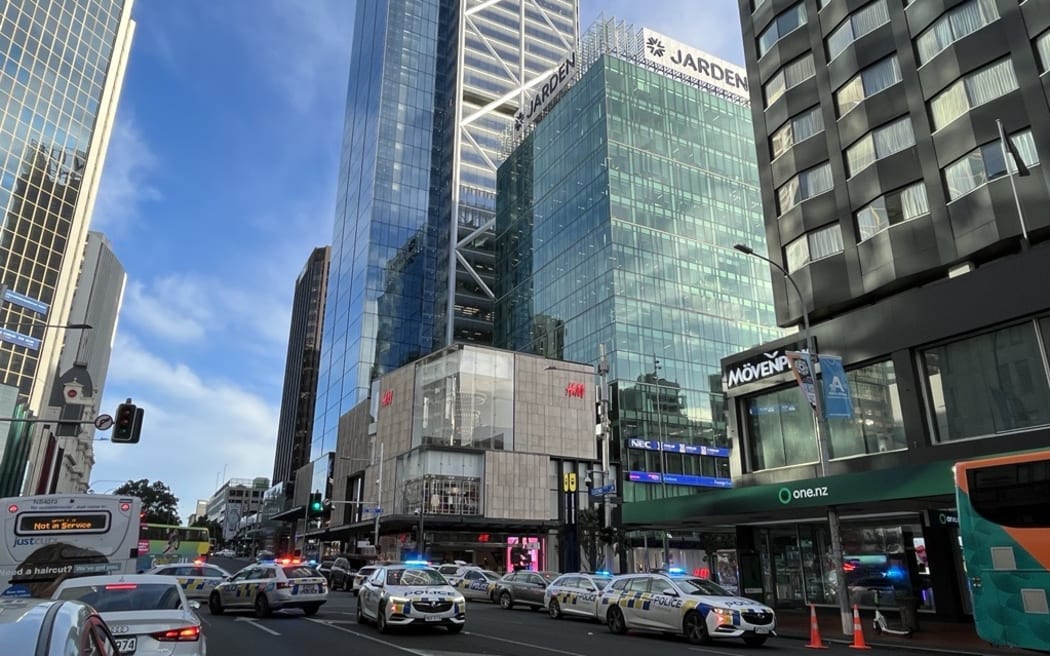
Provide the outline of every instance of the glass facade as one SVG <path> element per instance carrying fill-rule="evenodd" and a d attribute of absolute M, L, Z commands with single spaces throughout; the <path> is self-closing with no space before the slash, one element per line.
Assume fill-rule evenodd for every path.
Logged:
<path fill-rule="evenodd" d="M 64 302 L 59 296 L 61 280 L 70 278 L 66 253 L 80 253 L 83 244 L 69 242 L 86 236 L 87 213 L 76 213 L 81 191 L 97 184 L 99 153 L 91 151 L 90 142 L 97 127 L 112 120 L 115 105 L 103 106 L 105 85 L 123 61 L 115 52 L 128 46 L 117 42 L 121 33 L 129 40 L 130 0 L 7 0 L 0 5 L 0 210 L 4 213 L 0 241 L 0 267 L 7 290 L 0 315 L 0 382 L 19 388 L 21 401 L 28 401 L 40 361 L 44 328 L 40 327 L 56 317 L 51 305 Z"/>
<path fill-rule="evenodd" d="M 625 501 L 692 493 L 699 487 L 728 485 L 728 443 L 725 430 L 720 358 L 777 336 L 766 268 L 724 247 L 741 241 L 760 249 L 765 242 L 749 109 L 686 82 L 672 79 L 613 55 L 599 57 L 501 166 L 498 182 L 496 346 L 586 363 L 597 361 L 600 343 L 607 345 L 613 401 L 614 457 L 625 465 Z"/>
<path fill-rule="evenodd" d="M 339 417 L 368 395 L 371 380 L 452 342 L 491 342 L 493 266 L 491 227 L 495 206 L 495 171 L 500 158 L 500 134 L 513 123 L 516 110 L 532 92 L 531 83 L 557 66 L 576 43 L 578 0 L 467 0 L 381 0 L 357 3 L 329 282 L 311 452 L 314 456 L 334 447 Z"/>

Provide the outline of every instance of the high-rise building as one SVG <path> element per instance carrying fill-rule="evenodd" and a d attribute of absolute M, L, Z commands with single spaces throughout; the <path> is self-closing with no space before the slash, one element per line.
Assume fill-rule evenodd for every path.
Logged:
<path fill-rule="evenodd" d="M 209 521 L 218 521 L 223 530 L 222 540 L 231 540 L 237 532 L 242 518 L 258 512 L 262 507 L 264 495 L 270 485 L 269 479 L 265 477 L 258 477 L 251 479 L 233 478 L 223 483 L 221 487 L 213 493 L 208 501 L 205 515 Z M 200 502 L 198 502 L 198 519 L 200 516 Z"/>
<path fill-rule="evenodd" d="M 721 407 L 720 362 L 726 355 L 777 336 L 765 270 L 738 256 L 728 245 L 740 240 L 764 243 L 746 75 L 742 69 L 648 29 L 637 29 L 614 20 L 595 24 L 583 39 L 579 74 L 519 141 L 499 170 L 497 205 L 497 288 L 495 346 L 583 362 L 597 362 L 602 343 L 608 352 L 615 442 L 612 459 L 622 465 L 624 502 L 688 494 L 704 488 L 729 487 L 731 446 L 721 416 L 711 409 Z"/>
<path fill-rule="evenodd" d="M 69 320 L 89 226 L 133 36 L 132 0 L 82 0 L 77 2 L 10 0 L 0 5 L 0 210 L 4 219 L 0 235 L 0 381 L 19 391 L 16 416 L 42 416 L 54 400 L 60 358 L 65 340 L 79 337 L 63 327 Z M 2 426 L 6 437 L 3 461 L 0 465 L 0 493 L 17 494 L 22 491 L 31 450 L 39 450 L 42 440 L 55 457 L 58 446 L 44 428 L 10 421 Z"/>
<path fill-rule="evenodd" d="M 578 0 L 381 0 L 357 3 L 345 124 L 312 449 L 314 459 L 335 445 L 339 417 L 369 395 L 372 380 L 452 342 L 491 342 L 493 267 L 492 227 L 495 208 L 495 180 L 503 131 L 526 109 L 526 101 L 544 90 L 575 47 L 578 29 Z"/>
<path fill-rule="evenodd" d="M 90 231 L 88 237 L 69 317 L 69 322 L 91 325 L 91 330 L 71 332 L 66 337 L 56 373 L 83 370 L 91 384 L 91 399 L 84 411 L 89 418 L 102 413 L 100 407 L 127 277 L 123 266 L 114 253 L 108 240 L 102 233 Z M 38 488 L 42 478 L 46 478 L 46 489 L 58 492 L 87 492 L 94 460 L 93 447 L 95 428 L 90 421 L 77 425 L 56 425 L 52 431 L 53 435 L 40 439 L 31 455 L 25 488 L 27 492 Z M 61 408 L 54 408 L 54 412 L 44 415 L 61 416 Z"/>
<path fill-rule="evenodd" d="M 330 248 L 326 246 L 314 249 L 297 279 L 294 294 L 283 390 L 272 481 L 276 483 L 293 480 L 294 472 L 309 462 L 311 433 L 313 424 L 325 302 L 329 268 Z"/>
<path fill-rule="evenodd" d="M 822 467 L 813 413 L 790 372 L 784 351 L 802 348 L 804 335 L 798 333 L 725 358 L 728 422 L 739 456 L 732 460 L 735 488 L 670 508 L 642 503 L 624 514 L 629 521 L 737 525 L 737 544 L 767 566 L 755 586 L 770 604 L 840 603 L 827 553 L 831 541 L 825 511 L 840 509 L 842 545 L 852 565 L 846 575 L 851 592 L 880 577 L 896 578 L 895 591 L 920 600 L 922 610 L 958 619 L 973 615 L 967 575 L 961 565 L 951 467 L 964 458 L 1050 446 L 1050 373 L 1047 366 L 1050 302 L 1038 289 L 1050 274 L 1049 172 L 1040 162 L 1050 161 L 1050 4 L 1007 0 L 829 2 L 822 0 L 739 0 L 769 249 L 756 248 L 791 274 L 772 273 L 779 323 L 803 327 L 802 308 L 807 308 L 819 353 L 841 356 L 845 376 L 826 377 L 837 402 L 827 419 L 828 461 Z"/>

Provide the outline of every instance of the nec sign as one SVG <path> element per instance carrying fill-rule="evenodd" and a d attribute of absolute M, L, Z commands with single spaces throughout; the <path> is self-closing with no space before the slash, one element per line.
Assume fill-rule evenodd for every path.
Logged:
<path fill-rule="evenodd" d="M 741 362 L 733 363 L 725 368 L 725 384 L 727 389 L 759 381 L 786 373 L 791 373 L 791 369 L 786 353 L 789 351 L 804 350 L 804 344 L 792 344 L 779 349 L 761 353 Z"/>
<path fill-rule="evenodd" d="M 585 386 L 583 383 L 571 382 L 567 384 L 565 390 L 566 396 L 579 398 L 583 398 L 585 395 Z"/>

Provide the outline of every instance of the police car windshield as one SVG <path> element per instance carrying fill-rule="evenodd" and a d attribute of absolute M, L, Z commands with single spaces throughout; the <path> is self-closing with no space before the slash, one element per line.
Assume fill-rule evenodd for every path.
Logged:
<path fill-rule="evenodd" d="M 444 586 L 449 585 L 447 581 L 438 571 L 430 569 L 394 569 L 388 571 L 386 577 L 386 584 L 390 586 Z"/>
<path fill-rule="evenodd" d="M 675 580 L 676 584 L 687 594 L 697 595 L 720 596 L 734 596 L 731 592 L 708 580 L 699 578 L 681 578 Z"/>

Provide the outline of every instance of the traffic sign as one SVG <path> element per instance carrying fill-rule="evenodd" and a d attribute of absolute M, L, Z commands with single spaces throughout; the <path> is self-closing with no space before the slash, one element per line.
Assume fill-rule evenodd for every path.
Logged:
<path fill-rule="evenodd" d="M 108 430 L 113 426 L 114 422 L 113 417 L 107 414 L 101 414 L 96 417 L 94 421 L 94 426 L 99 430 Z"/>
<path fill-rule="evenodd" d="M 616 489 L 615 483 L 602 486 L 598 487 L 591 490 L 591 496 L 603 496 L 615 493 Z"/>

